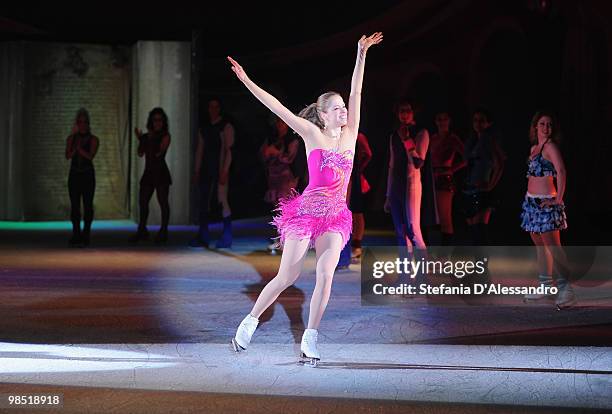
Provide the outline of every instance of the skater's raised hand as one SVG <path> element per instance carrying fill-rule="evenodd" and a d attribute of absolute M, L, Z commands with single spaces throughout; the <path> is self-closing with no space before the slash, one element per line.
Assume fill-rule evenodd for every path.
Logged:
<path fill-rule="evenodd" d="M 311 122 L 303 118 L 299 117 L 286 107 L 273 96 L 258 86 L 248 77 L 240 64 L 230 56 L 226 56 L 228 60 L 232 65 L 231 69 L 255 97 L 280 118 L 292 129 L 303 138 L 308 140 L 317 133 L 319 133 L 318 128 Z"/>
<path fill-rule="evenodd" d="M 367 37 L 364 35 L 358 40 L 358 48 L 355 66 L 351 82 L 351 91 L 349 97 L 348 113 L 347 128 L 349 132 L 349 136 L 356 142 L 359 129 L 360 114 L 361 96 L 366 53 L 369 48 L 373 45 L 379 44 L 383 38 L 382 32 L 377 32 Z"/>
<path fill-rule="evenodd" d="M 242 82 L 247 81 L 248 77 L 245 72 L 241 65 L 239 63 L 229 56 L 227 56 L 227 58 L 230 62 L 232 65 L 231 69 Z"/>
<path fill-rule="evenodd" d="M 142 136 L 142 130 L 136 127 L 134 130 L 135 134 L 137 139 L 140 139 Z"/>
<path fill-rule="evenodd" d="M 364 35 L 359 39 L 358 44 L 359 49 L 361 53 L 364 53 L 373 45 L 379 44 L 383 39 L 383 35 L 382 32 L 375 32 L 375 33 L 367 37 Z"/>

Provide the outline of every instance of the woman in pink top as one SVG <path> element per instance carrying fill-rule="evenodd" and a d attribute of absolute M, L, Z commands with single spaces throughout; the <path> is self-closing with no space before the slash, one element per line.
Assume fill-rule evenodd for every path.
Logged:
<path fill-rule="evenodd" d="M 275 131 L 274 137 L 266 140 L 262 145 L 260 149 L 260 156 L 265 165 L 268 187 L 263 199 L 268 203 L 276 204 L 280 199 L 289 195 L 292 189 L 296 188 L 299 179 L 294 175 L 291 167 L 298 153 L 299 144 L 296 138 L 290 136 L 287 124 L 281 119 L 277 117 L 274 121 Z"/>
<path fill-rule="evenodd" d="M 308 249 L 314 246 L 317 255 L 316 272 L 316 282 L 311 301 L 308 325 L 301 342 L 301 354 L 307 364 L 315 366 L 320 357 L 316 344 L 319 325 L 330 295 L 333 276 L 342 248 L 348 241 L 352 225 L 352 216 L 346 204 L 346 194 L 352 168 L 353 158 L 359 127 L 361 93 L 366 53 L 369 47 L 382 42 L 382 33 L 376 33 L 368 37 L 362 36 L 358 43 L 358 51 L 352 79 L 348 110 L 340 94 L 333 92 L 324 93 L 313 103 L 296 115 L 249 79 L 244 70 L 234 59 L 228 57 L 234 72 L 254 96 L 279 117 L 304 140 L 307 156 L 309 184 L 301 195 L 295 192 L 280 201 L 273 222 L 279 233 L 279 243 L 284 246 L 278 273 L 262 291 L 249 315 L 241 322 L 232 341 L 233 348 L 237 353 L 246 349 L 257 326 L 259 316 L 275 301 L 279 294 L 296 281 L 300 274 Z"/>

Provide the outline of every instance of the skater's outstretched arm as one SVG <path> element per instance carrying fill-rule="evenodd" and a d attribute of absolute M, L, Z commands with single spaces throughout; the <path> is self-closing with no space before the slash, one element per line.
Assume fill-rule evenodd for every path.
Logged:
<path fill-rule="evenodd" d="M 309 140 L 315 136 L 319 129 L 316 125 L 309 121 L 296 115 L 287 108 L 277 99 L 254 83 L 246 74 L 243 68 L 232 58 L 229 55 L 227 58 L 232 65 L 232 69 L 236 75 L 244 84 L 254 96 L 279 117 L 292 129 L 300 135 L 304 140 Z"/>
<path fill-rule="evenodd" d="M 351 90 L 349 98 L 347 125 L 350 135 L 356 140 L 358 132 L 360 117 L 361 94 L 363 79 L 366 54 L 368 49 L 373 45 L 375 45 L 381 42 L 383 38 L 382 32 L 377 32 L 368 37 L 362 36 L 358 42 L 358 47 L 356 61 L 352 77 L 351 86 Z"/>

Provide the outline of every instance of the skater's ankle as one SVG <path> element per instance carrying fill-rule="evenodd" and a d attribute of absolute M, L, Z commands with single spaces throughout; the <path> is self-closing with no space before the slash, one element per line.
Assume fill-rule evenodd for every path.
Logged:
<path fill-rule="evenodd" d="M 247 316 L 256 320 L 259 321 L 259 319 L 251 313 L 250 312 Z"/>

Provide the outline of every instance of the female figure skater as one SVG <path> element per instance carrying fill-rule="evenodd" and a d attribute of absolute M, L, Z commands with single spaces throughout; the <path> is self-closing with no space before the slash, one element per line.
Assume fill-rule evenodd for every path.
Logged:
<path fill-rule="evenodd" d="M 89 112 L 82 107 L 77 113 L 71 135 L 67 139 L 65 153 L 66 159 L 71 160 L 68 185 L 71 208 L 71 219 L 74 233 L 68 243 L 72 246 L 80 245 L 88 246 L 90 241 L 90 232 L 94 214 L 93 201 L 95 190 L 95 173 L 93 161 L 98 149 L 99 139 L 91 134 Z M 81 198 L 83 199 L 84 215 L 84 225 L 82 233 L 80 228 L 81 214 Z"/>
<path fill-rule="evenodd" d="M 301 355 L 305 363 L 315 367 L 320 357 L 317 347 L 317 330 L 330 295 L 333 276 L 343 246 L 348 242 L 352 225 L 352 216 L 346 204 L 346 195 L 358 133 L 360 113 L 361 93 L 366 53 L 370 46 L 382 42 L 382 34 L 377 32 L 368 37 L 362 36 L 358 43 L 358 51 L 351 84 L 348 112 L 341 96 L 335 92 L 327 92 L 318 97 L 317 102 L 308 106 L 296 116 L 275 98 L 263 90 L 250 80 L 241 66 L 232 58 L 228 57 L 234 72 L 251 93 L 303 138 L 308 156 L 309 184 L 301 195 L 295 193 L 280 201 L 272 223 L 276 226 L 283 249 L 279 271 L 262 291 L 249 315 L 241 322 L 232 341 L 233 348 L 237 353 L 246 349 L 257 326 L 259 316 L 275 301 L 279 294 L 296 281 L 300 274 L 308 249 L 313 246 L 316 250 L 316 282 L 311 301 L 308 326 L 303 335 L 301 343 Z"/>
<path fill-rule="evenodd" d="M 559 130 L 558 125 L 553 115 L 547 112 L 537 112 L 532 120 L 530 128 L 530 140 L 532 145 L 527 169 L 528 186 L 526 195 L 522 205 L 521 226 L 525 231 L 529 232 L 533 242 L 536 245 L 540 285 L 550 288 L 553 284 L 552 272 L 554 267 L 558 291 L 555 302 L 558 309 L 570 306 L 575 303 L 575 296 L 568 279 L 568 273 L 567 259 L 560 241 L 560 230 L 567 228 L 565 209 L 563 199 L 566 183 L 566 172 L 563 160 L 558 146 L 559 140 Z M 525 300 L 537 300 L 551 296 L 544 294 L 525 295 Z"/>
<path fill-rule="evenodd" d="M 464 147 L 461 139 L 450 130 L 450 117 L 447 112 L 443 111 L 437 113 L 435 117 L 438 132 L 431 137 L 431 154 L 435 180 L 436 198 L 439 214 L 443 245 L 452 245 L 452 240 L 454 232 L 452 217 L 452 211 L 453 197 L 456 190 L 455 184 L 453 178 L 454 173 L 464 167 L 467 164 L 463 158 Z"/>
<path fill-rule="evenodd" d="M 146 227 L 149 211 L 149 203 L 154 191 L 156 192 L 161 211 L 162 221 L 160 229 L 155 239 L 155 243 L 166 243 L 168 235 L 168 226 L 170 213 L 169 200 L 169 188 L 172 182 L 169 170 L 165 160 L 166 153 L 170 144 L 170 135 L 168 131 L 168 117 L 162 108 L 156 107 L 149 113 L 147 123 L 147 133 L 143 134 L 141 130 L 136 128 L 135 133 L 139 141 L 138 152 L 139 157 L 145 156 L 145 168 L 140 181 L 139 203 L 140 211 L 139 223 L 137 232 L 130 237 L 130 243 L 148 239 L 148 232 Z"/>
<path fill-rule="evenodd" d="M 466 143 L 464 152 L 467 163 L 467 174 L 463 194 L 463 208 L 471 235 L 472 245 L 477 246 L 485 246 L 489 244 L 488 231 L 488 226 L 494 206 L 497 202 L 494 191 L 503 173 L 506 156 L 501 148 L 498 134 L 493 125 L 492 115 L 486 110 L 482 108 L 473 111 L 472 122 L 473 133 Z"/>

